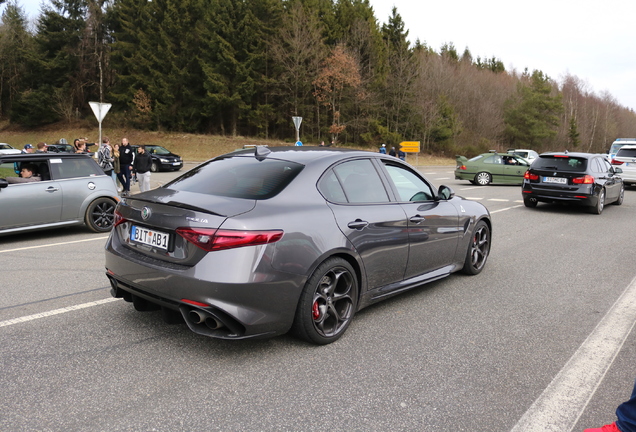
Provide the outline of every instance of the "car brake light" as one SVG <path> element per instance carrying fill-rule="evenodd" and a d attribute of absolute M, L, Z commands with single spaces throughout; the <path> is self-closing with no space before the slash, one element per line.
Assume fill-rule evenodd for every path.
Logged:
<path fill-rule="evenodd" d="M 198 228 L 179 228 L 175 231 L 188 241 L 192 243 L 196 246 L 206 251 L 214 251 L 241 247 L 267 244 L 276 242 L 282 238 L 284 231 L 280 230 L 262 231 L 245 231 Z"/>
<path fill-rule="evenodd" d="M 539 176 L 536 174 L 529 172 L 531 171 L 526 171 L 524 174 L 524 179 L 531 180 L 539 180 Z"/>
<path fill-rule="evenodd" d="M 114 228 L 123 223 L 127 221 L 118 210 L 115 210 L 114 213 L 114 221 L 113 228 Z"/>
<path fill-rule="evenodd" d="M 611 164 L 614 165 L 621 165 L 625 162 L 622 161 L 619 161 L 615 159 L 612 159 Z"/>
<path fill-rule="evenodd" d="M 467 167 L 465 165 L 461 165 L 458 169 L 463 170 L 467 170 Z"/>
<path fill-rule="evenodd" d="M 574 184 L 592 184 L 595 182 L 595 178 L 594 177 L 589 175 L 584 175 L 586 176 L 582 177 L 575 178 L 572 180 Z"/>

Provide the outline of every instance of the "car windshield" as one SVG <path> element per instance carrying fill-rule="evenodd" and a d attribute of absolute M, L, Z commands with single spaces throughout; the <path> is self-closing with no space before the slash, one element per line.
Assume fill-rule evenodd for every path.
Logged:
<path fill-rule="evenodd" d="M 622 148 L 617 152 L 616 157 L 625 157 L 632 158 L 636 157 L 636 148 Z"/>
<path fill-rule="evenodd" d="M 544 169 L 560 171 L 585 171 L 587 167 L 587 159 L 582 157 L 556 156 L 542 156 L 535 160 L 532 166 L 533 169 Z"/>
<path fill-rule="evenodd" d="M 146 149 L 149 153 L 159 155 L 167 155 L 171 153 L 170 151 L 163 147 L 159 146 L 146 146 Z"/>
<path fill-rule="evenodd" d="M 267 159 L 259 161 L 253 157 L 225 157 L 207 162 L 186 173 L 168 184 L 165 187 L 175 190 L 229 197 L 260 200 L 270 198 L 281 192 L 296 176 L 305 166 L 294 162 L 272 159 Z"/>
<path fill-rule="evenodd" d="M 13 149 L 10 145 L 6 144 L 0 144 L 0 149 L 4 149 L 2 150 L 9 149 Z"/>

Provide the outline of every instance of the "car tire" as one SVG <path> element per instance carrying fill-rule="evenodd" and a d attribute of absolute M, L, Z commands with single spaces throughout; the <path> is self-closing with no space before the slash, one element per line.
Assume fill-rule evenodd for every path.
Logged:
<path fill-rule="evenodd" d="M 478 185 L 483 186 L 485 186 L 491 183 L 492 179 L 492 177 L 489 173 L 485 172 L 479 172 L 475 177 L 475 181 Z"/>
<path fill-rule="evenodd" d="M 590 211 L 593 215 L 594 214 L 600 215 L 602 212 L 604 208 L 605 204 L 605 190 L 606 189 L 602 188 L 598 195 L 597 204 L 594 206 L 590 207 Z"/>
<path fill-rule="evenodd" d="M 491 244 L 491 234 L 489 226 L 483 221 L 479 221 L 475 227 L 468 247 L 462 272 L 469 275 L 475 275 L 480 273 L 483 269 L 488 258 Z"/>
<path fill-rule="evenodd" d="M 156 161 L 152 161 L 151 166 L 150 168 L 151 172 L 158 172 L 159 168 L 158 165 Z"/>
<path fill-rule="evenodd" d="M 624 185 L 622 185 L 620 190 L 619 195 L 617 199 L 614 203 L 616 205 L 622 205 L 624 198 L 624 192 L 625 190 Z"/>
<path fill-rule="evenodd" d="M 537 206 L 538 202 L 538 200 L 534 197 L 524 197 L 524 205 L 529 208 L 534 208 Z"/>
<path fill-rule="evenodd" d="M 114 221 L 114 212 L 116 205 L 115 201 L 108 198 L 98 198 L 92 202 L 88 207 L 85 216 L 85 223 L 91 231 L 101 233 L 110 231 L 112 229 Z"/>
<path fill-rule="evenodd" d="M 358 282 L 355 271 L 349 263 L 342 258 L 334 257 L 326 260 L 317 267 L 305 285 L 299 301 L 292 329 L 297 336 L 309 342 L 321 345 L 332 343 L 341 337 L 345 332 L 354 316 L 358 302 Z"/>

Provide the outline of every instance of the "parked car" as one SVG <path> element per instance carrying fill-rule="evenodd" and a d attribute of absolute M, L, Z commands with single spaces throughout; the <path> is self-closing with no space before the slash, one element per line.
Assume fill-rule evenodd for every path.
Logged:
<path fill-rule="evenodd" d="M 161 146 L 155 145 L 146 145 L 145 147 L 147 152 L 151 155 L 152 161 L 151 170 L 152 172 L 163 171 L 179 171 L 183 166 L 183 162 L 180 156 L 173 153 Z M 136 153 L 137 145 L 132 145 Z"/>
<path fill-rule="evenodd" d="M 494 151 L 476 156 L 470 159 L 460 155 L 456 156 L 456 160 L 455 179 L 463 180 L 467 180 L 474 184 L 483 186 L 493 183 L 516 184 L 522 184 L 524 174 L 530 165 L 528 161 L 521 157 L 513 154 L 500 154 Z"/>
<path fill-rule="evenodd" d="M 620 167 L 622 171 L 621 176 L 625 185 L 630 186 L 636 185 L 636 145 L 625 145 L 620 148 L 611 162 L 614 168 Z"/>
<path fill-rule="evenodd" d="M 5 143 L 0 143 L 0 154 L 20 154 L 22 150 L 16 149 L 10 145 Z"/>
<path fill-rule="evenodd" d="M 607 158 L 611 164 L 620 148 L 626 145 L 636 145 L 636 138 L 617 138 L 612 144 L 608 152 Z"/>
<path fill-rule="evenodd" d="M 592 213 L 601 214 L 606 203 L 622 204 L 624 196 L 624 185 L 621 176 L 622 168 L 613 168 L 605 156 L 601 154 L 579 153 L 570 153 L 566 152 L 542 153 L 524 176 L 522 191 L 523 200 L 526 207 L 536 207 L 538 202 L 544 202 L 551 203 L 555 202 L 580 204 L 589 207 Z"/>
<path fill-rule="evenodd" d="M 48 144 L 47 147 L 47 151 L 57 153 L 74 153 L 74 149 L 72 145 L 70 144 Z"/>
<path fill-rule="evenodd" d="M 84 224 L 94 232 L 108 232 L 112 228 L 114 220 L 114 209 L 119 199 L 115 185 L 111 177 L 107 176 L 94 160 L 84 155 L 57 153 L 39 153 L 34 154 L 0 155 L 0 235 L 12 234 L 18 232 L 45 229 Z M 41 181 L 27 183 L 11 184 L 7 181 L 6 177 L 18 177 L 21 171 L 21 166 L 27 163 L 32 164 Z"/>
<path fill-rule="evenodd" d="M 523 158 L 531 164 L 539 155 L 536 151 L 527 149 L 509 149 L 508 148 L 507 153 L 522 157 Z"/>
<path fill-rule="evenodd" d="M 436 189 L 412 167 L 399 159 L 378 153 L 316 147 L 259 147 L 220 156 L 196 167 L 163 186 L 122 199 L 115 212 L 116 221 L 106 245 L 106 267 L 112 295 L 132 302 L 138 311 L 161 307 L 166 320 L 183 319 L 193 332 L 215 338 L 230 339 L 269 337 L 293 330 L 296 335 L 318 345 L 333 342 L 343 335 L 356 311 L 378 301 L 458 271 L 473 275 L 481 272 L 489 255 L 492 225 L 488 210 L 480 203 L 457 197 L 447 185 Z"/>

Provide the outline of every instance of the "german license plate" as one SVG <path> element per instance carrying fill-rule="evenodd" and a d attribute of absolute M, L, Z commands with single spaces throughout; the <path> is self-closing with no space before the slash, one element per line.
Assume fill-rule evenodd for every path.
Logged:
<path fill-rule="evenodd" d="M 168 249 L 169 239 L 169 234 L 158 231 L 145 228 L 133 225 L 131 229 L 131 235 L 130 237 L 132 241 L 143 244 L 166 250 Z"/>
<path fill-rule="evenodd" d="M 567 178 L 549 177 L 543 177 L 543 182 L 546 183 L 566 184 L 567 184 Z"/>
<path fill-rule="evenodd" d="M 174 162 L 172 163 L 174 167 L 175 166 L 181 165 L 181 162 Z"/>

